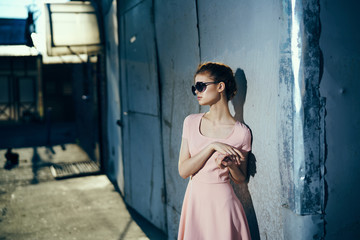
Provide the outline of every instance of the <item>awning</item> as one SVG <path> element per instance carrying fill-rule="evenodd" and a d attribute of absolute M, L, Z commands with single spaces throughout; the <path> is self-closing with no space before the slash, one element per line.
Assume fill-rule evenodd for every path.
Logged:
<path fill-rule="evenodd" d="M 40 55 L 39 51 L 35 48 L 33 47 L 29 47 L 25 45 L 0 45 L 0 56 L 35 56 Z"/>

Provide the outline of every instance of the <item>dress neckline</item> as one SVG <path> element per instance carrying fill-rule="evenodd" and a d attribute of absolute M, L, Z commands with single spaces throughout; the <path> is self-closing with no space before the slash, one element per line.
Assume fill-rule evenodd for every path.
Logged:
<path fill-rule="evenodd" d="M 228 135 L 227 137 L 223 138 L 214 137 L 206 136 L 202 134 L 200 129 L 203 116 L 207 113 L 203 113 L 201 114 L 200 115 L 200 116 L 198 124 L 198 128 L 197 128 L 199 135 L 206 138 L 213 139 L 225 140 L 231 137 L 235 131 L 236 125 L 240 122 L 236 121 L 231 131 Z"/>

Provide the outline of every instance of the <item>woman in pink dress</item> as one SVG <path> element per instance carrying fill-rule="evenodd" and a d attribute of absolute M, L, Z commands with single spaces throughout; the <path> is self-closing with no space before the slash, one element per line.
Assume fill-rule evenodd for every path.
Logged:
<path fill-rule="evenodd" d="M 241 183 L 246 179 L 247 167 L 247 156 L 251 148 L 251 135 L 249 129 L 243 124 L 235 120 L 230 113 L 227 102 L 235 95 L 237 89 L 233 72 L 228 66 L 218 63 L 206 63 L 199 66 L 195 74 L 195 85 L 192 90 L 200 105 L 209 105 L 210 109 L 208 113 L 193 114 L 186 117 L 184 121 L 182 140 L 178 164 L 180 176 L 185 179 L 190 177 L 183 203 L 178 235 L 178 240 L 221 240 L 250 239 L 250 233 L 245 213 L 241 204 L 234 192 L 230 183 L 230 178 L 236 183 Z"/>

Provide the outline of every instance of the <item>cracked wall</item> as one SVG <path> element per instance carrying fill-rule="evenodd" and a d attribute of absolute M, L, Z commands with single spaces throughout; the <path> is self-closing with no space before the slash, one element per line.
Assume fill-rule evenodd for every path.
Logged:
<path fill-rule="evenodd" d="M 345 232 L 350 236 L 356 236 L 360 210 L 355 209 L 357 196 L 355 190 L 359 177 L 355 172 L 358 167 L 359 114 L 356 108 L 359 102 L 359 84 L 355 81 L 359 76 L 359 33 L 350 34 L 359 18 L 355 14 L 359 9 L 359 4 L 353 5 L 325 0 L 318 1 L 282 0 L 239 1 L 191 0 L 178 1 L 138 0 L 134 1 L 120 1 L 124 11 L 135 10 L 146 5 L 153 14 L 151 22 L 154 26 L 157 58 L 159 84 L 162 138 L 163 166 L 155 166 L 163 169 L 166 191 L 165 201 L 167 227 L 161 226 L 171 240 L 176 237 L 182 202 L 187 182 L 178 175 L 178 158 L 183 120 L 187 114 L 207 111 L 207 107 L 199 107 L 190 90 L 195 69 L 200 62 L 217 61 L 226 63 L 234 70 L 239 88 L 238 94 L 230 105 L 235 118 L 248 124 L 253 133 L 253 150 L 249 160 L 250 183 L 234 187 L 245 208 L 253 239 L 323 239 L 335 239 Z M 110 86 L 109 103 L 109 135 L 113 138 L 114 128 L 118 128 L 113 122 L 120 107 L 114 88 L 121 88 L 115 78 L 121 79 L 126 77 L 125 64 L 120 52 L 119 73 L 111 67 L 107 69 Z M 119 167 L 123 162 L 126 176 L 129 165 L 118 156 L 118 160 L 111 158 Z M 339 224 L 337 220 L 343 217 L 338 202 L 350 216 Z M 120 184 L 125 174 L 117 168 L 115 174 Z M 111 31 L 106 30 L 110 46 L 115 46 Z M 105 23 L 107 27 L 114 28 L 112 14 Z M 120 144 L 120 140 L 109 138 L 109 146 Z M 130 39 L 120 34 L 119 45 Z M 147 187 L 133 182 L 132 187 Z M 123 20 L 118 20 L 120 27 L 125 26 Z M 106 58 L 112 62 L 115 54 Z M 325 171 L 328 189 L 324 182 Z"/>
<path fill-rule="evenodd" d="M 277 1 L 260 1 L 256 2 L 240 1 L 197 1 L 155 1 L 155 21 L 159 55 L 160 75 L 162 87 L 163 134 L 167 196 L 168 231 L 171 238 L 176 235 L 183 197 L 187 181 L 179 177 L 177 167 L 182 125 L 183 120 L 187 114 L 207 111 L 206 107 L 199 107 L 190 90 L 193 80 L 193 75 L 198 63 L 206 61 L 216 61 L 223 62 L 231 66 L 236 74 L 237 82 L 239 86 L 239 94 L 234 100 L 231 107 L 233 113 L 238 120 L 243 121 L 251 128 L 253 135 L 252 176 L 249 183 L 234 187 L 244 206 L 249 222 L 253 239 L 282 239 L 282 229 L 280 197 L 281 193 L 277 151 L 277 109 L 279 54 L 279 36 L 281 17 L 281 4 Z"/>

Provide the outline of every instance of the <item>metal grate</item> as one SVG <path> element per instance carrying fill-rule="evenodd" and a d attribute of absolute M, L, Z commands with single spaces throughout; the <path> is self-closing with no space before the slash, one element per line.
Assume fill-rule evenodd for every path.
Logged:
<path fill-rule="evenodd" d="M 50 170 L 53 176 L 58 179 L 63 178 L 74 177 L 88 175 L 99 173 L 100 171 L 99 167 L 95 162 L 91 161 L 85 161 L 87 162 L 67 163 L 61 163 L 50 166 Z"/>

